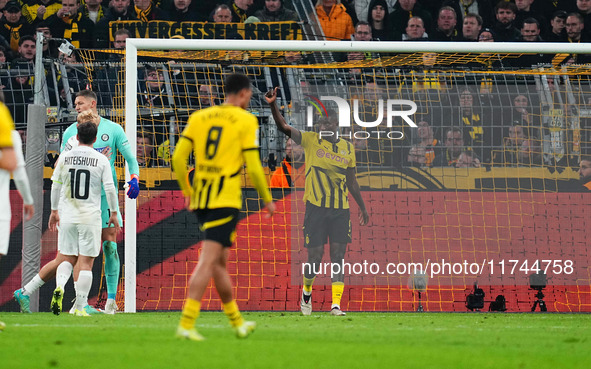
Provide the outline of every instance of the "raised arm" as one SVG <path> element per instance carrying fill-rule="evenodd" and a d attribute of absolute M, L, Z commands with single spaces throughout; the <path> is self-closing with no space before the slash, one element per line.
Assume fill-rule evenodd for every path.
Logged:
<path fill-rule="evenodd" d="M 281 114 L 278 107 L 276 102 L 278 86 L 266 92 L 265 99 L 270 106 L 275 123 L 278 129 L 285 134 L 293 139 L 296 144 L 301 145 L 302 139 L 301 132 L 295 128 L 288 125 L 284 118 Z"/>
<path fill-rule="evenodd" d="M 366 225 L 369 221 L 369 215 L 366 209 L 364 201 L 362 197 L 356 177 L 355 168 L 351 167 L 347 168 L 346 179 L 346 183 L 349 190 L 359 207 L 361 212 L 359 215 L 359 225 Z"/>

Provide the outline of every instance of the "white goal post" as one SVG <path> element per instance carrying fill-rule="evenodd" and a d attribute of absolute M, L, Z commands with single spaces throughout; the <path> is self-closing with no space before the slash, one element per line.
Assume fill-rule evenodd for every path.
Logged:
<path fill-rule="evenodd" d="M 219 40 L 173 39 L 146 39 L 128 38 L 126 43 L 125 74 L 125 122 L 137 122 L 137 89 L 138 75 L 137 56 L 138 50 L 224 50 L 247 51 L 290 51 L 313 52 L 357 52 L 408 53 L 421 52 L 454 53 L 544 53 L 591 54 L 591 44 L 515 42 L 508 43 L 472 42 L 399 42 L 321 41 Z M 136 312 L 136 231 L 137 226 L 136 221 L 137 210 L 136 201 L 125 197 L 125 266 L 124 270 L 125 286 L 125 312 Z M 131 148 L 135 153 L 137 124 L 125 124 L 126 132 Z M 129 181 L 129 168 L 127 168 L 125 182 Z"/>

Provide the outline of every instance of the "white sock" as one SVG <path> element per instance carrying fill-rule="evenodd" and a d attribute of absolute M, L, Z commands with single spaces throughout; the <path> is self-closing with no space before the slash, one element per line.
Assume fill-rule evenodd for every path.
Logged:
<path fill-rule="evenodd" d="M 23 287 L 23 295 L 28 296 L 29 296 L 40 288 L 45 282 L 40 278 L 39 274 L 36 274 L 34 278 L 28 283 Z"/>
<path fill-rule="evenodd" d="M 71 263 L 67 261 L 63 261 L 58 267 L 56 271 L 56 287 L 61 287 L 62 289 L 63 290 L 72 273 L 73 269 L 73 267 Z"/>
<path fill-rule="evenodd" d="M 93 276 L 92 275 L 92 271 L 88 270 L 82 270 L 79 274 L 78 280 L 75 284 L 76 292 L 76 301 L 75 306 L 77 310 L 82 310 L 88 303 L 88 296 L 92 283 Z"/>

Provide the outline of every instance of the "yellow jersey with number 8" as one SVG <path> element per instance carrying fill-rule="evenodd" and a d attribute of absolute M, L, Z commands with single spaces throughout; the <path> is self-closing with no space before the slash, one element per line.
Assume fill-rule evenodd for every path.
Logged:
<path fill-rule="evenodd" d="M 193 189 L 191 204 L 191 209 L 211 209 L 227 207 L 241 209 L 242 205 L 242 179 L 239 174 L 244 165 L 244 159 L 242 153 L 247 150 L 258 150 L 258 122 L 255 116 L 239 107 L 228 105 L 221 105 L 208 108 L 195 112 L 190 116 L 188 123 L 181 136 L 192 141 L 195 160 L 195 172 L 192 185 Z"/>

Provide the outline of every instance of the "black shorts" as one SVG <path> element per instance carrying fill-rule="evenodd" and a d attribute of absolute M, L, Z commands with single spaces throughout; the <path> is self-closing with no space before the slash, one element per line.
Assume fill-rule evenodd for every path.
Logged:
<path fill-rule="evenodd" d="M 349 209 L 335 209 L 318 207 L 307 202 L 306 206 L 303 231 L 306 248 L 323 246 L 327 241 L 346 244 L 351 242 L 351 222 Z"/>
<path fill-rule="evenodd" d="M 200 229 L 204 234 L 204 240 L 209 240 L 217 242 L 221 244 L 225 247 L 231 247 L 236 237 L 236 226 L 239 219 L 239 209 L 233 208 L 219 208 L 215 209 L 197 209 L 195 211 Z"/>

